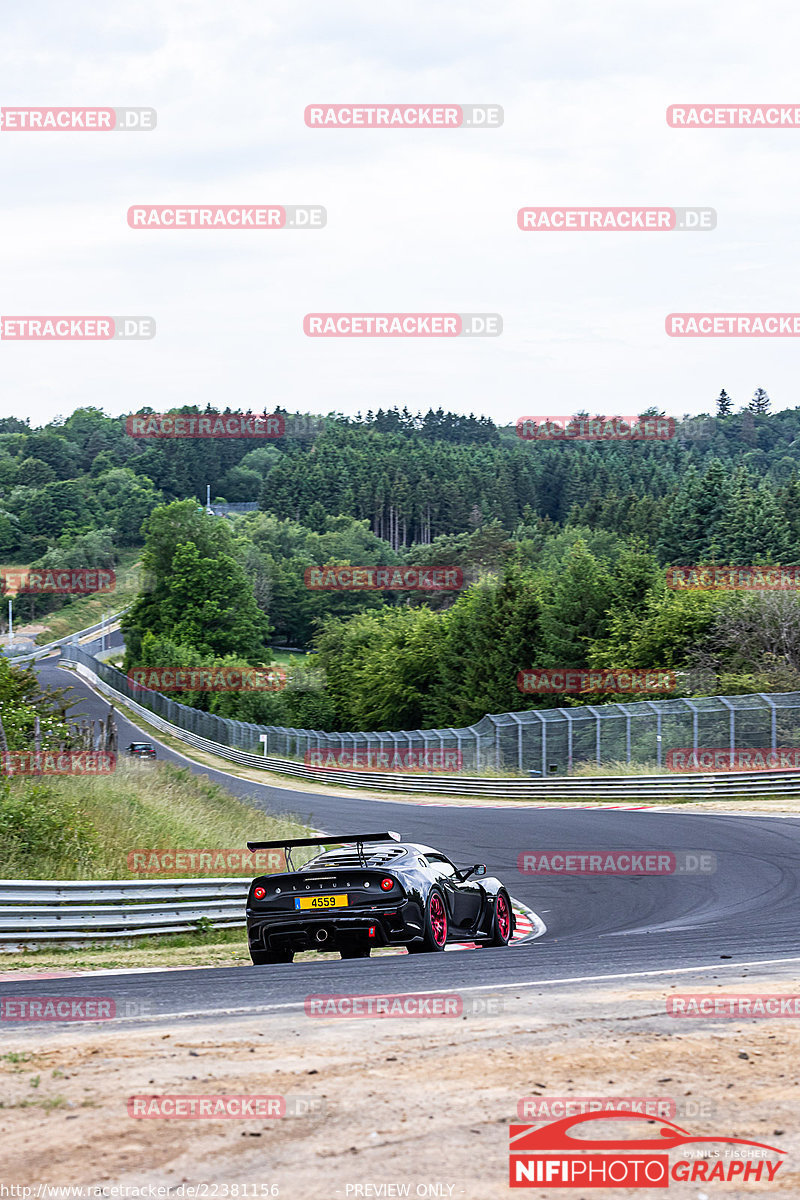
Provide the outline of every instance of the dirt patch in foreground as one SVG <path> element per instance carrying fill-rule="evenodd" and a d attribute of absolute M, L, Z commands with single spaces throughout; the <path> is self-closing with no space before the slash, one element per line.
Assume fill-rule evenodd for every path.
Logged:
<path fill-rule="evenodd" d="M 180 1185 L 210 1185 L 205 1196 L 265 1195 L 308 1200 L 407 1195 L 484 1199 L 508 1196 L 508 1124 L 517 1120 L 521 1098 L 648 1097 L 675 1103 L 673 1121 L 693 1134 L 736 1136 L 776 1145 L 789 1152 L 773 1185 L 670 1184 L 670 1197 L 800 1195 L 799 1072 L 800 1031 L 797 1020 L 676 1020 L 665 1015 L 665 995 L 672 989 L 667 975 L 664 984 L 642 990 L 550 988 L 494 992 L 495 1015 L 421 1020 L 322 1020 L 306 1017 L 302 1008 L 267 1012 L 257 1020 L 155 1025 L 148 1027 L 81 1026 L 34 1034 L 4 1030 L 0 1124 L 4 1184 L 164 1184 L 181 1198 Z M 128 1096 L 167 1095 L 283 1095 L 296 1114 L 273 1120 L 135 1120 L 127 1115 Z M 679 977 L 679 991 L 793 992 L 786 967 L 781 975 L 743 977 L 741 970 Z M 628 1196 L 634 1193 L 614 1189 L 585 1195 Z M 535 1187 L 526 1194 L 539 1197 L 555 1194 Z"/>

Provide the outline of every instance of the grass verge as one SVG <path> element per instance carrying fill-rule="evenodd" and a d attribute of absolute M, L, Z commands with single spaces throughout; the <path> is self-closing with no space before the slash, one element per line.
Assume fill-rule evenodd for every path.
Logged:
<path fill-rule="evenodd" d="M 165 762 L 136 762 L 120 758 L 113 774 L 102 776 L 41 777 L 35 780 L 7 779 L 0 794 L 0 877 L 7 879 L 120 879 L 141 877 L 127 865 L 130 851 L 163 848 L 244 850 L 248 838 L 272 839 L 307 835 L 308 830 L 291 816 L 270 816 L 246 804 L 209 779 Z M 253 873 L 245 867 L 222 874 L 248 877 Z M 200 875 L 199 871 L 181 871 L 182 876 Z"/>

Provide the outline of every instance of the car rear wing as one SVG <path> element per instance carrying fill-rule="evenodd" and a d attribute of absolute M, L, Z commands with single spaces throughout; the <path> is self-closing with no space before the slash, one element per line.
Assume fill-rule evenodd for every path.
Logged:
<path fill-rule="evenodd" d="M 289 839 L 285 838 L 271 841 L 248 841 L 246 844 L 249 851 L 280 848 L 284 850 L 287 865 L 292 871 L 291 858 L 291 848 L 300 846 L 339 844 L 350 844 L 355 843 L 359 856 L 363 858 L 363 843 L 376 842 L 390 840 L 401 841 L 400 835 L 392 830 L 383 832 L 337 835 L 328 835 L 322 834 L 316 837 Z"/>

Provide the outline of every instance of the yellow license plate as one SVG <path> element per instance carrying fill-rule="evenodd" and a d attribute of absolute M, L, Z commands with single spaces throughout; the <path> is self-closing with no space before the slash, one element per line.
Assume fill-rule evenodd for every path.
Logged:
<path fill-rule="evenodd" d="M 295 898 L 295 909 L 327 909 L 344 906 L 348 906 L 348 898 L 347 894 L 338 894 L 334 895 L 321 895 Z"/>

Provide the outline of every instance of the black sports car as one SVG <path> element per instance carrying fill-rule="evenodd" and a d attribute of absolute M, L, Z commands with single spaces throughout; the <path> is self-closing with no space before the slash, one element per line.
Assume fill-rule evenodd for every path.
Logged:
<path fill-rule="evenodd" d="M 373 946 L 406 946 L 409 952 L 442 951 L 449 942 L 473 942 L 487 946 L 506 946 L 516 927 L 509 894 L 498 878 L 487 878 L 485 864 L 458 869 L 445 855 L 428 846 L 402 842 L 396 832 L 246 843 L 249 850 L 284 848 L 288 872 L 260 876 L 252 881 L 247 900 L 246 919 L 250 952 L 254 964 L 292 962 L 295 951 L 339 951 L 342 958 L 368 957 Z M 338 848 L 325 850 L 295 870 L 291 860 L 292 846 L 333 845 Z"/>
<path fill-rule="evenodd" d="M 126 753 L 130 757 L 138 759 L 156 759 L 157 756 L 155 748 L 151 743 L 143 742 L 133 742 L 128 745 Z"/>

